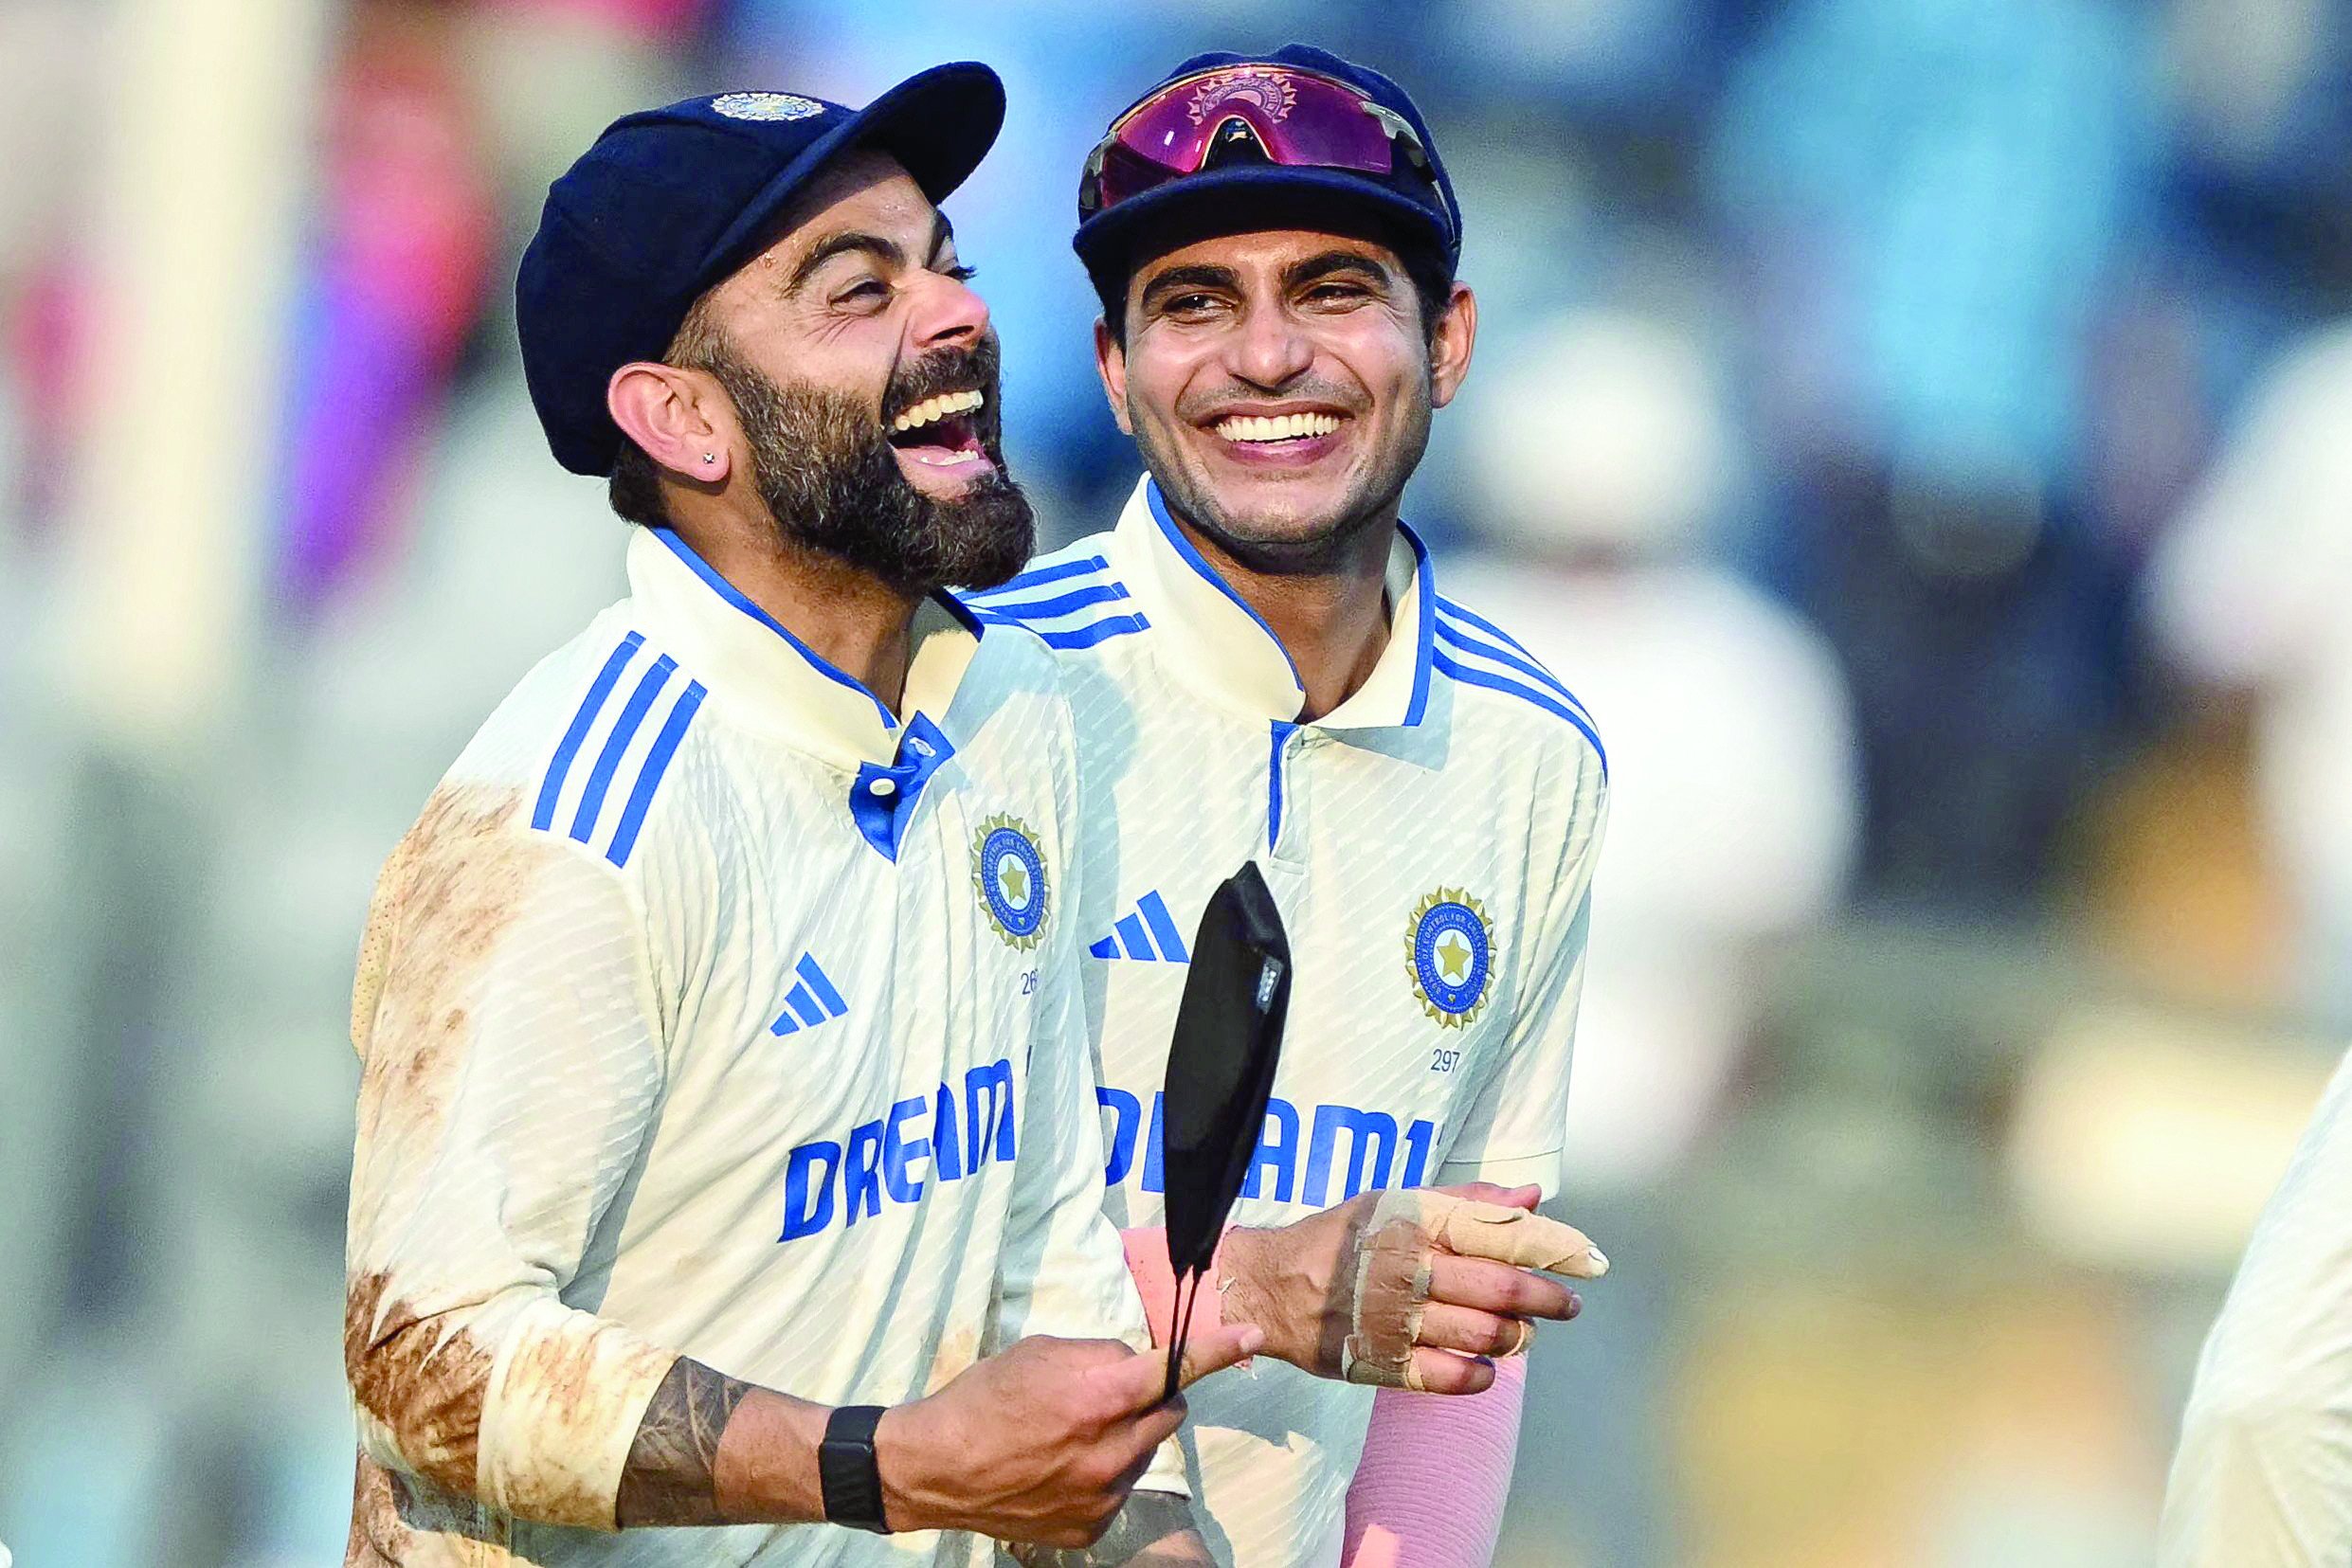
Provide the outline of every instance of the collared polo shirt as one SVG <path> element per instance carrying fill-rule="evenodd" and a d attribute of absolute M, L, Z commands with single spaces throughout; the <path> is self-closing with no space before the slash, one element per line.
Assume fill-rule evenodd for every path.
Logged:
<path fill-rule="evenodd" d="M 1088 874 L 1077 900 L 1113 1211 L 1127 1226 L 1162 1224 L 1161 1085 L 1194 928 L 1213 888 L 1245 861 L 1256 860 L 1281 908 L 1295 963 L 1286 1041 L 1263 1135 L 1233 1217 L 1238 1224 L 1281 1226 L 1368 1188 L 1480 1180 L 1557 1189 L 1590 881 L 1605 814 L 1606 765 L 1593 720 L 1565 687 L 1493 622 L 1439 594 L 1427 550 L 1401 527 L 1387 561 L 1388 640 L 1366 683 L 1325 717 L 1302 722 L 1303 686 L 1268 626 L 1203 560 L 1147 478 L 1112 531 L 1082 539 L 972 603 L 983 621 L 1027 626 L 1059 656 L 1078 724 Z M 1191 1392 L 1186 1441 L 1210 1541 L 1222 1563 L 1269 1568 L 1337 1562 L 1347 1487 L 1361 1450 L 1372 1393 L 1261 1359 L 1253 1374 L 1209 1379 Z"/>
<path fill-rule="evenodd" d="M 2244 1256 L 2200 1353 L 2185 1408 L 2158 1528 L 2157 1568 L 2290 1568 L 2352 1560 L 2352 1330 L 2344 1311 L 2352 1291 L 2352 1053 L 2343 1058 L 2250 1236 Z"/>
<path fill-rule="evenodd" d="M 353 1032 L 362 1069 L 350 1217 L 348 1344 L 363 1449 L 353 1540 L 393 1564 L 916 1563 L 964 1560 L 973 1543 L 932 1534 L 879 1537 L 822 1525 L 612 1531 L 620 1472 L 648 1398 L 678 1353 L 757 1384 L 827 1404 L 915 1399 L 1022 1333 L 1149 1340 L 1100 1189 L 1102 1155 L 1084 1031 L 1075 879 L 1076 785 L 1070 714 L 1048 654 L 1024 635 L 987 631 L 945 597 L 918 612 L 911 674 L 897 712 L 795 639 L 665 530 L 644 530 L 628 546 L 629 595 L 525 677 L 461 753 L 380 878 L 354 988 Z M 1184 1490 L 1172 1449 L 1144 1485 Z"/>

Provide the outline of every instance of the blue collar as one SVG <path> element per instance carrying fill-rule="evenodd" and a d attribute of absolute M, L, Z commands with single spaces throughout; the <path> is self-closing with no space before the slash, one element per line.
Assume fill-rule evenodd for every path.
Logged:
<path fill-rule="evenodd" d="M 648 613 L 645 630 L 676 647 L 725 705 L 761 729 L 775 732 L 850 771 L 869 763 L 895 764 L 901 737 L 901 721 L 869 688 L 823 658 L 724 578 L 669 529 L 637 529 L 628 550 L 628 568 L 633 595 Z M 978 646 L 982 626 L 963 605 L 946 594 L 934 595 L 916 610 L 904 705 L 907 712 L 945 712 Z"/>

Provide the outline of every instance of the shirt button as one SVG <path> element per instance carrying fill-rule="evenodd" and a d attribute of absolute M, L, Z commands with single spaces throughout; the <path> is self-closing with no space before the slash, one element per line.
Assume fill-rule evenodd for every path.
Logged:
<path fill-rule="evenodd" d="M 887 797 L 895 793 L 896 788 L 896 783 L 892 779 L 885 777 L 879 777 L 873 780 L 868 786 L 871 794 L 877 797 Z"/>

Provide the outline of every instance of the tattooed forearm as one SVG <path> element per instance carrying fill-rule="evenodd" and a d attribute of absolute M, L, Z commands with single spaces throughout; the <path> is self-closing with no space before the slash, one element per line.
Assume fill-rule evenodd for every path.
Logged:
<path fill-rule="evenodd" d="M 708 1524 L 723 1523 L 715 1495 L 715 1462 L 723 1432 L 751 1386 L 683 1356 L 678 1358 L 651 1398 L 631 1445 L 618 1491 L 617 1517 L 620 1526 Z"/>

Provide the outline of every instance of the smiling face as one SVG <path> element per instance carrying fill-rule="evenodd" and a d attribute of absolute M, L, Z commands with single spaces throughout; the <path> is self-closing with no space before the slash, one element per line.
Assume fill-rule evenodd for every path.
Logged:
<path fill-rule="evenodd" d="M 778 385 L 805 387 L 859 406 L 909 484 L 929 495 L 950 499 L 1002 468 L 1000 412 L 992 376 L 996 341 L 986 304 L 966 285 L 973 273 L 958 261 L 951 226 L 896 160 L 876 153 L 853 153 L 821 174 L 791 207 L 780 236 L 710 293 L 705 315 L 738 359 Z"/>
<path fill-rule="evenodd" d="M 768 244 L 697 302 L 664 365 L 640 362 L 617 371 L 607 400 L 624 432 L 668 473 L 672 490 L 711 496 L 788 540 L 822 550 L 911 594 L 950 584 L 986 587 L 1017 571 L 1035 542 L 1030 506 L 1003 468 L 997 347 L 986 306 L 967 285 L 947 222 L 895 159 L 855 153 L 823 172 L 785 215 Z M 755 498 L 729 480 L 747 474 Z"/>
<path fill-rule="evenodd" d="M 1137 266 L 1128 283 L 1124 342 L 1098 326 L 1097 361 L 1112 406 L 1176 514 L 1234 559 L 1261 570 L 1313 570 L 1330 565 L 1348 540 L 1394 523 L 1399 496 L 1425 449 L 1433 410 L 1450 401 L 1460 383 L 1475 334 L 1475 301 L 1459 284 L 1425 332 L 1420 300 L 1397 252 L 1370 239 L 1310 228 L 1218 236 L 1171 248 Z"/>

